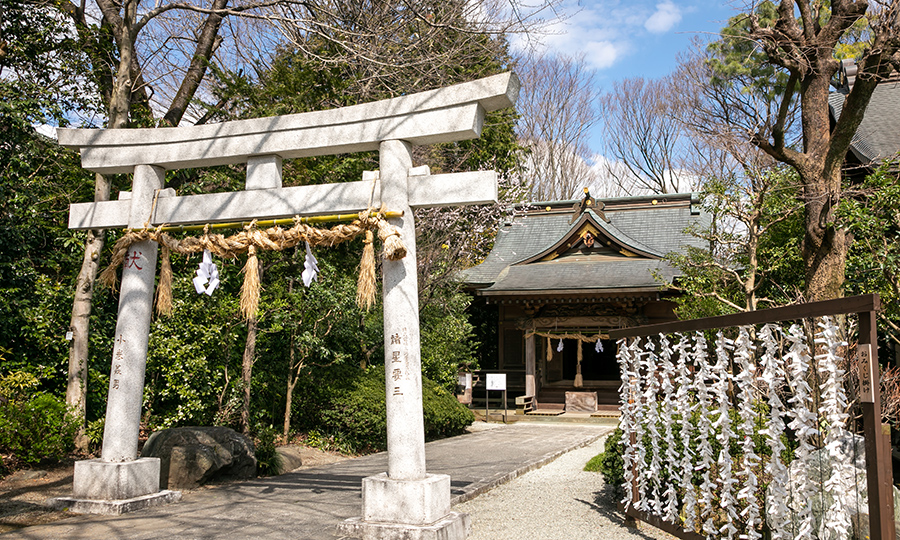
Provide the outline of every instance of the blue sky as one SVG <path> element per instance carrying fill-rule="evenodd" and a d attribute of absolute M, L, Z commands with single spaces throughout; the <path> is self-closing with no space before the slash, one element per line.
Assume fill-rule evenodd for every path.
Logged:
<path fill-rule="evenodd" d="M 667 75 L 675 69 L 680 54 L 688 51 L 693 40 L 697 38 L 707 41 L 715 38 L 729 18 L 739 13 L 746 3 L 736 0 L 562 0 L 563 20 L 550 26 L 547 33 L 534 38 L 551 52 L 568 55 L 584 54 L 587 62 L 596 72 L 596 81 L 601 91 L 611 91 L 614 81 L 634 77 L 657 78 Z M 600 125 L 593 127 L 591 145 L 593 152 L 599 152 L 602 144 Z M 513 39 L 514 47 L 524 45 Z"/>
<path fill-rule="evenodd" d="M 543 36 L 543 43 L 552 50 L 565 53 L 584 52 L 589 63 L 597 70 L 601 83 L 608 83 L 626 77 L 642 76 L 652 78 L 667 74 L 674 68 L 678 53 L 687 50 L 693 37 L 707 38 L 715 34 L 743 5 L 720 0 L 632 0 L 576 1 L 568 0 L 562 5 L 570 15 L 568 19 L 552 26 L 554 34 Z"/>

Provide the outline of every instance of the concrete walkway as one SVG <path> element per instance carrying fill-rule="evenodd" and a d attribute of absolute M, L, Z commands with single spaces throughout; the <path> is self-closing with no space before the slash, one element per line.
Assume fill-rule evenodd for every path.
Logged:
<path fill-rule="evenodd" d="M 179 503 L 114 517 L 82 515 L 40 526 L 29 527 L 0 536 L 2 540 L 25 539 L 57 540 L 100 539 L 150 540 L 155 539 L 193 539 L 332 540 L 336 538 L 335 526 L 344 519 L 361 515 L 361 478 L 387 471 L 387 455 L 382 453 L 288 474 L 186 493 Z M 609 432 L 612 426 L 567 424 L 517 423 L 426 444 L 427 472 L 450 474 L 453 504 L 460 503 L 551 461 L 567 451 L 587 445 Z"/>

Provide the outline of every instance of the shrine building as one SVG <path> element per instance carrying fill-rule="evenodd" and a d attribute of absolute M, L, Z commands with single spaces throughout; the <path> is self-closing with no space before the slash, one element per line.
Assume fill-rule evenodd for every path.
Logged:
<path fill-rule="evenodd" d="M 618 401 L 619 372 L 615 342 L 608 338 L 608 330 L 675 320 L 673 297 L 679 293 L 663 286 L 679 276 L 679 271 L 662 259 L 668 252 L 683 252 L 686 246 L 707 247 L 704 242 L 686 232 L 689 227 L 705 227 L 710 223 L 709 215 L 700 211 L 698 194 L 667 194 L 594 200 L 587 192 L 582 200 L 531 203 L 517 206 L 513 214 L 500 224 L 494 247 L 482 263 L 463 272 L 464 286 L 474 295 L 473 310 L 497 325 L 487 323 L 486 352 L 481 358 L 482 380 L 486 373 L 506 373 L 509 400 L 516 397 L 519 409 L 537 414 L 561 414 L 565 411 L 590 412 L 616 409 Z M 484 396 L 483 386 L 476 390 L 476 398 Z"/>

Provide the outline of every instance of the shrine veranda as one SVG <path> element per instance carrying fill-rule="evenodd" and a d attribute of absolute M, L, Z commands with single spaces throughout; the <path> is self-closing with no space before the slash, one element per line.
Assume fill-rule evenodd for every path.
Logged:
<path fill-rule="evenodd" d="M 103 130 L 59 129 L 61 145 L 80 150 L 83 168 L 99 173 L 133 173 L 132 191 L 112 201 L 71 205 L 69 227 L 75 229 L 126 228 L 137 230 L 165 225 L 186 225 L 352 213 L 382 208 L 402 215 L 387 221 L 398 230 L 407 256 L 382 262 L 388 453 L 388 471 L 363 480 L 362 517 L 343 524 L 343 534 L 365 538 L 465 538 L 470 527 L 468 517 L 450 511 L 450 476 L 427 474 L 425 466 L 414 208 L 492 203 L 497 201 L 497 174 L 492 171 L 434 175 L 412 163 L 412 146 L 479 138 L 486 112 L 515 105 L 520 83 L 511 72 L 463 84 L 345 108 L 292 115 L 176 128 Z M 156 281 L 157 243 L 148 239 L 130 245 L 122 269 L 119 306 L 101 458 L 76 463 L 73 497 L 60 501 L 75 512 L 117 513 L 172 500 L 177 494 L 159 490 L 159 460 L 137 457 L 137 448 L 151 312 Z M 378 150 L 379 173 L 358 182 L 292 187 L 282 187 L 282 159 Z M 179 196 L 163 185 L 167 170 L 247 163 L 246 190 L 236 192 Z"/>

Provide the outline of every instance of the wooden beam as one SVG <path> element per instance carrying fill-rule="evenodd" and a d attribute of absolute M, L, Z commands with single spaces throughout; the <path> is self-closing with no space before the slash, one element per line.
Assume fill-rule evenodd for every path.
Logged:
<path fill-rule="evenodd" d="M 699 331 L 712 329 L 818 317 L 830 315 L 876 311 L 880 309 L 880 302 L 877 295 L 870 294 L 803 304 L 799 304 L 776 308 L 728 315 L 650 325 L 614 330 L 610 332 L 611 339 L 681 332 Z"/>

